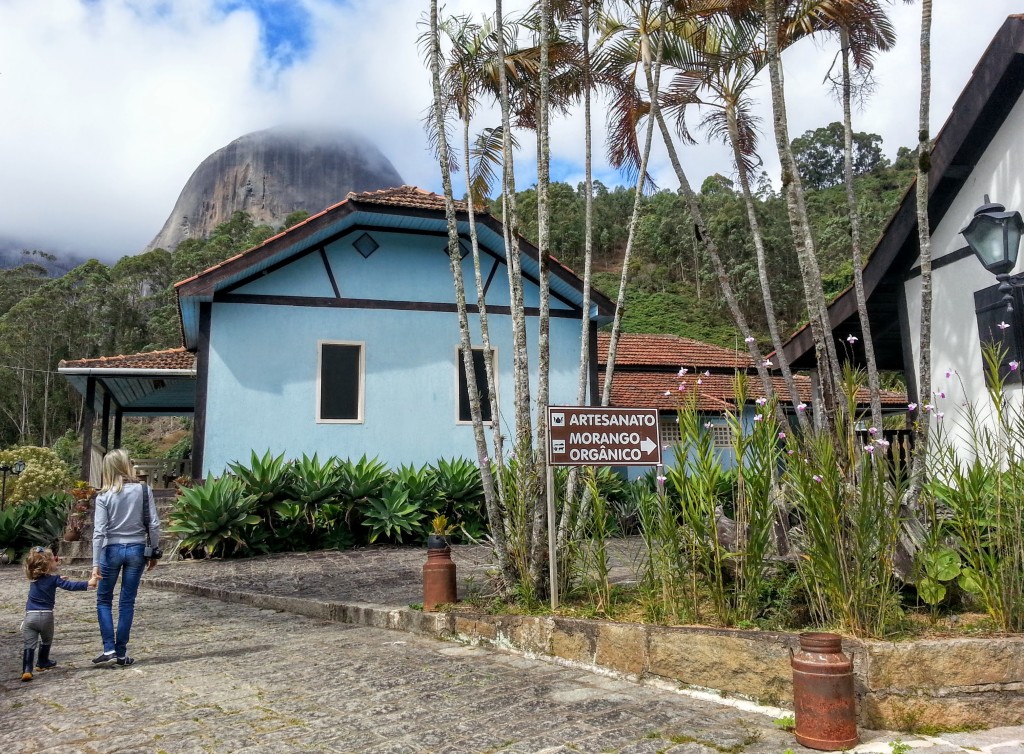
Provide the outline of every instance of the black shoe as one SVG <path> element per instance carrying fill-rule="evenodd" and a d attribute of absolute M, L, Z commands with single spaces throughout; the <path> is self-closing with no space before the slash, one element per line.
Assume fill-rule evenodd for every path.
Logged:
<path fill-rule="evenodd" d="M 36 670 L 46 670 L 57 666 L 57 663 L 49 658 L 49 654 L 51 645 L 47 644 L 40 644 L 39 646 L 38 659 L 36 663 Z"/>
<path fill-rule="evenodd" d="M 112 651 L 108 653 L 106 652 L 98 656 L 92 660 L 92 663 L 96 665 L 105 665 L 110 663 L 116 660 L 115 653 Z"/>
<path fill-rule="evenodd" d="M 35 654 L 35 648 L 23 650 L 23 672 L 21 678 L 22 681 L 31 681 L 33 677 L 32 672 Z"/>
<path fill-rule="evenodd" d="M 129 666 L 134 664 L 135 660 L 131 657 L 126 655 L 125 657 L 120 657 L 116 658 L 117 665 L 124 666 Z"/>

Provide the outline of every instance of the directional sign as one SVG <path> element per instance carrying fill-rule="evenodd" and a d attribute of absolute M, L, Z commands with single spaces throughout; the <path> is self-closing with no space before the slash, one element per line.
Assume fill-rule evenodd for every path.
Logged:
<path fill-rule="evenodd" d="M 662 463 L 657 409 L 548 406 L 548 464 L 555 466 L 654 466 Z"/>

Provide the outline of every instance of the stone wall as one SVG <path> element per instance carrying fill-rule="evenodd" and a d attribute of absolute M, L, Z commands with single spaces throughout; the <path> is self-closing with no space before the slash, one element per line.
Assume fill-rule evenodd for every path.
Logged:
<path fill-rule="evenodd" d="M 681 686 L 712 690 L 771 706 L 793 707 L 790 652 L 799 649 L 798 634 L 685 627 L 668 627 L 546 617 L 505 617 L 454 612 L 447 615 L 451 633 L 462 641 L 488 643 L 620 672 L 628 676 L 678 682 Z M 963 726 L 991 726 L 1024 724 L 1024 637 L 905 641 L 897 643 L 844 639 L 844 650 L 853 660 L 860 724 L 869 728 L 906 729 L 925 724 L 951 729 Z"/>

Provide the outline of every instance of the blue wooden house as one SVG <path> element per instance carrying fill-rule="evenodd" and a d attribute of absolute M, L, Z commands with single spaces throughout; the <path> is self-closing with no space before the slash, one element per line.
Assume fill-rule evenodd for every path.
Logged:
<path fill-rule="evenodd" d="M 220 475 L 232 460 L 248 461 L 251 451 L 345 457 L 376 456 L 389 465 L 430 463 L 442 457 L 475 457 L 448 246 L 443 197 L 412 187 L 402 187 L 354 195 L 259 245 L 176 285 L 184 347 L 161 352 L 61 362 L 59 370 L 86 397 L 87 425 L 82 471 L 85 476 L 99 454 L 120 444 L 121 418 L 130 415 L 193 415 L 192 476 Z M 582 322 L 586 320 L 592 367 L 591 395 L 597 390 L 597 328 L 610 320 L 615 305 L 595 290 L 589 311 L 583 312 L 583 283 L 568 268 L 551 260 L 551 403 L 575 403 Z M 508 273 L 501 222 L 478 212 L 477 223 L 502 424 L 509 424 L 513 413 L 513 348 Z M 539 297 L 537 249 L 520 238 L 531 372 L 536 372 Z M 462 262 L 475 347 L 481 344 L 466 207 L 457 202 L 464 256 Z M 481 351 L 475 380 L 484 385 Z M 98 442 L 93 443 L 94 421 L 99 421 Z"/>

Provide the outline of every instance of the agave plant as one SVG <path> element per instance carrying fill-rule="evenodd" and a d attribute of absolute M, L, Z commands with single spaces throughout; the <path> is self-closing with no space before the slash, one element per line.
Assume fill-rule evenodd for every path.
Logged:
<path fill-rule="evenodd" d="M 294 497 L 295 476 L 291 464 L 285 461 L 284 454 L 274 457 L 269 450 L 260 458 L 253 450 L 251 454 L 250 465 L 247 467 L 236 461 L 227 464 L 230 470 L 242 483 L 245 493 L 253 496 L 258 510 L 264 510 L 283 500 L 288 500 Z"/>
<path fill-rule="evenodd" d="M 180 536 L 183 548 L 202 551 L 211 556 L 216 556 L 219 551 L 227 553 L 228 544 L 233 543 L 238 550 L 248 546 L 245 538 L 246 528 L 260 522 L 260 517 L 252 513 L 257 499 L 252 495 L 246 493 L 241 482 L 236 477 L 226 476 L 208 481 L 205 485 L 181 490 L 175 508 L 169 517 L 170 521 L 166 531 Z"/>
<path fill-rule="evenodd" d="M 65 492 L 57 492 L 40 498 L 22 506 L 24 510 L 26 532 L 33 541 L 45 546 L 53 546 L 63 538 L 64 531 L 75 506 L 75 498 Z"/>
<path fill-rule="evenodd" d="M 394 483 L 381 498 L 369 498 L 361 510 L 363 517 L 363 525 L 369 529 L 368 541 L 372 543 L 382 536 L 401 543 L 404 536 L 421 533 L 422 523 L 425 514 L 409 496 L 409 491 Z"/>
<path fill-rule="evenodd" d="M 471 524 L 485 519 L 483 487 L 479 469 L 474 463 L 464 458 L 448 460 L 441 458 L 437 463 L 433 471 L 437 491 L 444 503 L 444 509 L 450 517 L 465 524 Z"/>
<path fill-rule="evenodd" d="M 340 485 L 340 498 L 351 508 L 364 506 L 369 500 L 381 497 L 385 488 L 391 480 L 391 476 L 385 464 L 376 458 L 368 459 L 364 454 L 357 463 L 347 460 L 339 463 Z"/>

